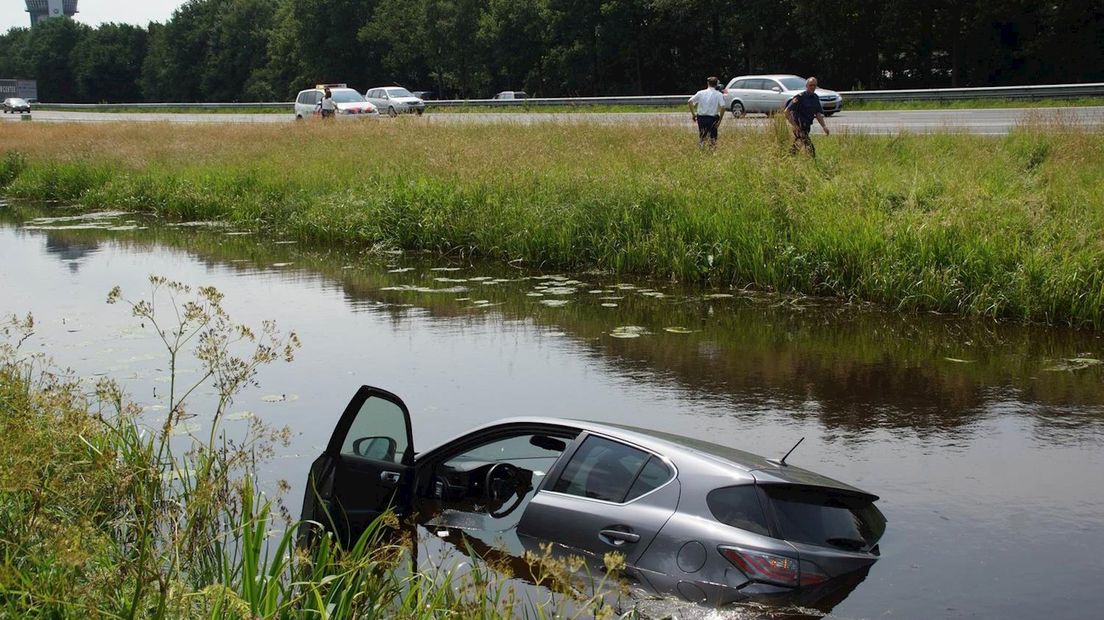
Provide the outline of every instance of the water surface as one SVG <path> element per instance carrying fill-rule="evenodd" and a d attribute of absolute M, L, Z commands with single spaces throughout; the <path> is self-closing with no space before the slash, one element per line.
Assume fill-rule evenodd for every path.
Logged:
<path fill-rule="evenodd" d="M 231 409 L 235 425 L 252 415 L 294 431 L 293 443 L 264 468 L 266 478 L 291 482 L 288 506 L 296 512 L 306 468 L 323 446 L 346 401 L 361 383 L 383 387 L 402 396 L 413 412 L 415 441 L 419 452 L 481 423 L 516 415 L 558 416 L 633 424 L 717 442 L 769 456 L 779 456 L 803 436 L 805 441 L 789 461 L 876 493 L 889 522 L 881 559 L 862 583 L 831 612 L 837 617 L 1077 617 L 1094 614 L 1104 605 L 1104 475 L 1104 348 L 1097 332 L 966 320 L 931 314 L 898 314 L 870 306 L 735 291 L 687 289 L 671 283 L 626 280 L 607 274 L 553 274 L 507 266 L 472 265 L 408 254 L 363 255 L 348 251 L 319 251 L 230 229 L 158 225 L 129 216 L 24 221 L 37 213 L 0 205 L 0 313 L 34 314 L 37 333 L 23 347 L 47 352 L 81 377 L 109 376 L 121 381 L 152 418 L 163 414 L 167 367 L 156 340 L 121 308 L 103 302 L 115 284 L 134 299 L 147 293 L 150 273 L 222 290 L 232 317 L 252 325 L 269 318 L 298 333 L 305 344 L 293 364 L 265 368 L 258 388 L 244 392 Z"/>

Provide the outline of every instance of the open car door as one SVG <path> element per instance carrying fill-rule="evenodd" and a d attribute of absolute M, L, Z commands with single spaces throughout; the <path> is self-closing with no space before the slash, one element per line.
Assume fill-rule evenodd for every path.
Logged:
<path fill-rule="evenodd" d="M 343 543 L 352 543 L 378 517 L 389 508 L 402 515 L 411 507 L 414 476 L 414 451 L 409 411 L 401 399 L 387 391 L 369 386 L 362 386 L 347 405 L 325 450 L 312 464 L 306 484 L 302 519 L 319 523 L 336 534 Z M 310 524 L 304 524 L 302 542 L 309 542 Z"/>

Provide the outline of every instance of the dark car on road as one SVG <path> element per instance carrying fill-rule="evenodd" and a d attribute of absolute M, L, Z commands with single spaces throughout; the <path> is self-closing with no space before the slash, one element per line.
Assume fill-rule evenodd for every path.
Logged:
<path fill-rule="evenodd" d="M 513 549 L 533 548 L 543 542 L 554 542 L 576 555 L 599 559 L 611 550 L 624 553 L 628 577 L 650 589 L 713 605 L 748 600 L 810 601 L 839 593 L 838 583 L 858 584 L 881 553 L 878 544 L 887 522 L 875 504 L 877 496 L 813 472 L 732 448 L 675 435 L 608 424 L 552 418 L 516 418 L 485 425 L 422 453 L 414 450 L 409 410 L 399 397 L 380 389 L 363 385 L 346 407 L 326 448 L 310 468 L 302 518 L 322 525 L 344 540 L 352 540 L 388 508 L 433 528 L 458 528 Z"/>
<path fill-rule="evenodd" d="M 4 113 L 30 113 L 31 111 L 30 103 L 26 100 L 21 98 L 5 98 L 2 105 Z"/>

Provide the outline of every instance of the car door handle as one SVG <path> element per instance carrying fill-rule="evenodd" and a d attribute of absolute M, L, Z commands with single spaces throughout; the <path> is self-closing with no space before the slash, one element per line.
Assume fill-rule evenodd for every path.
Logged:
<path fill-rule="evenodd" d="M 605 529 L 600 531 L 600 536 L 606 539 L 613 540 L 612 544 L 617 545 L 628 543 L 635 543 L 640 541 L 640 535 L 633 532 L 613 529 Z"/>
<path fill-rule="evenodd" d="M 388 471 L 384 471 L 380 473 L 380 480 L 385 483 L 389 485 L 394 485 L 398 483 L 401 476 L 401 472 Z"/>

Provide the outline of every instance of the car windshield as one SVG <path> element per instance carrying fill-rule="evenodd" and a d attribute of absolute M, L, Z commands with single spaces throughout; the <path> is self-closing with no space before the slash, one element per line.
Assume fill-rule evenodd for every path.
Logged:
<path fill-rule="evenodd" d="M 794 76 L 796 77 L 781 78 L 778 80 L 786 90 L 801 90 L 805 88 L 806 79 Z"/>
<path fill-rule="evenodd" d="M 19 98 L 13 98 L 9 100 L 12 105 L 26 105 L 26 100 Z"/>
<path fill-rule="evenodd" d="M 333 101 L 336 103 L 347 103 L 362 102 L 366 100 L 356 91 L 352 89 L 335 89 L 331 91 Z"/>
<path fill-rule="evenodd" d="M 886 520 L 869 497 L 821 488 L 783 485 L 762 485 L 771 500 L 777 516 L 782 535 L 786 540 L 853 551 L 867 551 L 874 547 L 884 532 Z"/>
<path fill-rule="evenodd" d="M 390 88 L 386 89 L 386 91 L 390 97 L 413 97 L 413 94 L 405 88 Z"/>

